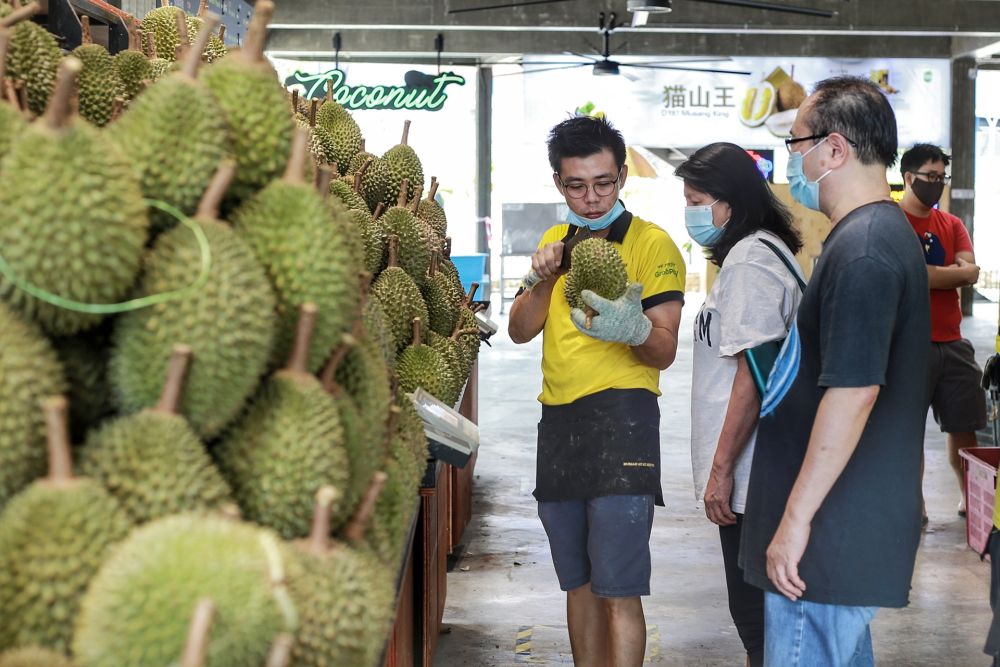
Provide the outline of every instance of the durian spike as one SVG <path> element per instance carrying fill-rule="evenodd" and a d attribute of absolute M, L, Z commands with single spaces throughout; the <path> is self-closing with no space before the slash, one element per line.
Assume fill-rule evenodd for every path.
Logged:
<path fill-rule="evenodd" d="M 319 105 L 319 101 L 315 98 L 310 100 L 309 120 L 309 124 L 310 128 L 315 128 L 316 124 L 316 118 L 317 110 Z"/>
<path fill-rule="evenodd" d="M 291 91 L 291 98 L 290 102 L 293 115 L 296 115 L 298 112 L 298 103 L 299 93 L 297 89 Z"/>
<path fill-rule="evenodd" d="M 44 122 L 51 130 L 57 130 L 65 126 L 71 115 L 71 107 L 76 89 L 76 79 L 83 66 L 80 60 L 72 56 L 67 56 L 61 60 L 57 72 L 55 85 L 44 114 Z"/>
<path fill-rule="evenodd" d="M 249 63 L 259 63 L 264 62 L 263 53 L 269 24 L 274 14 L 275 4 L 270 0 L 257 0 L 247 34 L 246 40 L 240 52 L 242 58 Z"/>
<path fill-rule="evenodd" d="M 168 366 L 166 378 L 158 403 L 153 410 L 157 412 L 172 414 L 177 414 L 184 381 L 193 352 L 191 346 L 184 344 L 175 344 L 172 350 Z"/>
<path fill-rule="evenodd" d="M 187 18 L 183 10 L 178 9 L 175 13 L 175 19 L 177 27 L 178 37 L 178 49 L 176 53 L 178 62 L 185 59 L 188 52 L 194 49 L 189 49 L 190 45 L 190 39 L 187 27 Z"/>
<path fill-rule="evenodd" d="M 287 667 L 290 663 L 294 641 L 294 636 L 288 633 L 281 633 L 275 638 L 266 662 L 265 667 Z"/>
<path fill-rule="evenodd" d="M 305 167 L 308 150 L 309 133 L 306 129 L 299 126 L 296 126 L 294 131 L 291 154 L 284 173 L 283 180 L 288 183 L 301 184 L 305 184 Z"/>
<path fill-rule="evenodd" d="M 38 0 L 33 0 L 32 2 L 22 7 L 16 9 L 8 15 L 0 20 L 0 27 L 10 27 L 24 20 L 29 18 L 39 12 L 41 8 Z"/>
<path fill-rule="evenodd" d="M 311 529 L 307 544 L 308 551 L 320 555 L 324 555 L 330 551 L 331 515 L 333 504 L 342 497 L 341 492 L 333 486 L 325 485 L 316 492 L 313 519 Z"/>
<path fill-rule="evenodd" d="M 410 128 L 411 122 L 410 120 L 404 120 L 404 128 L 401 139 L 400 144 L 405 146 L 408 145 L 408 136 Z"/>
<path fill-rule="evenodd" d="M 206 597 L 197 601 L 190 623 L 186 641 L 180 661 L 180 667 L 203 667 L 206 659 L 211 630 L 216 610 L 215 601 Z"/>
<path fill-rule="evenodd" d="M 334 352 L 324 367 L 319 380 L 328 394 L 339 395 L 339 388 L 335 380 L 335 375 L 336 371 L 352 347 L 356 346 L 358 342 L 358 337 L 352 334 L 344 334 L 342 343 Z"/>
<path fill-rule="evenodd" d="M 45 417 L 47 436 L 49 460 L 49 470 L 46 481 L 57 486 L 66 485 L 73 481 L 73 471 L 68 424 L 68 400 L 63 396 L 52 396 L 42 400 L 42 407 Z"/>
<path fill-rule="evenodd" d="M 435 198 L 440 184 L 437 180 L 436 177 L 432 177 L 430 187 L 427 198 L 428 201 L 433 201 Z"/>
<path fill-rule="evenodd" d="M 204 17 L 207 11 L 207 0 L 200 0 L 198 10 L 196 16 L 200 18 Z"/>
<path fill-rule="evenodd" d="M 154 37 L 152 33 L 146 34 L 146 39 L 148 47 L 150 59 L 154 59 L 158 58 Z"/>
<path fill-rule="evenodd" d="M 94 44 L 92 36 L 89 16 L 84 15 L 80 17 L 81 27 L 81 44 L 84 45 Z"/>
<path fill-rule="evenodd" d="M 383 213 L 385 209 L 385 203 L 379 202 L 375 209 L 373 213 L 373 220 L 377 220 Z"/>
<path fill-rule="evenodd" d="M 317 308 L 316 303 L 308 302 L 300 305 L 298 323 L 296 328 L 293 346 L 288 363 L 284 371 L 296 374 L 308 374 L 307 365 L 309 350 L 316 322 Z"/>
<path fill-rule="evenodd" d="M 187 76 L 193 79 L 196 78 L 199 67 L 202 61 L 202 55 L 215 28 L 221 20 L 219 16 L 212 12 L 205 12 L 203 20 L 203 24 L 196 37 L 194 42 L 191 47 L 185 55 L 182 72 Z"/>
<path fill-rule="evenodd" d="M 390 235 L 388 241 L 388 267 L 398 267 L 399 239 L 397 235 Z"/>
<path fill-rule="evenodd" d="M 356 510 L 345 529 L 344 534 L 347 540 L 353 545 L 358 545 L 363 542 L 366 529 L 374 513 L 378 498 L 389 476 L 383 471 L 377 471 L 372 475 L 372 480 Z"/>
<path fill-rule="evenodd" d="M 433 277 L 436 273 L 438 269 L 439 259 L 439 250 L 431 250 L 431 261 L 428 270 L 428 276 Z"/>
<path fill-rule="evenodd" d="M 412 201 L 411 209 L 410 209 L 413 214 L 416 215 L 419 205 L 420 199 L 423 193 L 423 189 L 419 188 L 416 192 L 414 197 Z"/>
<path fill-rule="evenodd" d="M 413 339 L 411 345 L 413 347 L 419 347 L 422 343 L 422 336 L 421 338 L 422 331 L 421 322 L 421 318 L 417 317 L 412 321 Z"/>
<path fill-rule="evenodd" d="M 315 185 L 319 194 L 325 199 L 329 198 L 330 194 L 330 186 L 334 177 L 335 167 L 330 164 L 322 164 L 316 171 Z"/>
<path fill-rule="evenodd" d="M 471 282 L 469 290 L 465 300 L 465 305 L 471 304 L 475 297 L 477 291 L 480 286 L 479 282 Z"/>
<path fill-rule="evenodd" d="M 409 188 L 409 179 L 404 178 L 401 183 L 399 191 L 397 198 L 397 207 L 405 207 L 407 204 L 407 195 Z"/>
<path fill-rule="evenodd" d="M 197 218 L 208 220 L 218 220 L 220 206 L 225 194 L 235 175 L 236 169 L 236 162 L 230 158 L 221 161 L 208 186 L 202 196 L 195 214 Z"/>

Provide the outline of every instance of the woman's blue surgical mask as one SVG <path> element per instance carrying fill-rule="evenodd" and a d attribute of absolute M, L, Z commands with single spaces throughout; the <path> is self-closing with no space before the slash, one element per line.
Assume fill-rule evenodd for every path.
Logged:
<path fill-rule="evenodd" d="M 592 231 L 599 231 L 608 227 L 619 217 L 623 214 L 626 210 L 621 200 L 617 200 L 615 204 L 607 213 L 600 217 L 595 219 L 584 218 L 576 214 L 570 209 L 567 215 L 566 222 L 572 225 L 583 228 L 588 228 Z"/>
<path fill-rule="evenodd" d="M 713 222 L 713 213 L 712 208 L 719 200 L 717 199 L 708 205 L 694 206 L 686 206 L 685 211 L 685 226 L 692 239 L 702 247 L 710 247 L 717 243 L 723 233 L 723 227 L 716 227 Z"/>
<path fill-rule="evenodd" d="M 814 181 L 807 180 L 803 170 L 803 158 L 826 141 L 828 137 L 824 137 L 805 153 L 795 152 L 790 152 L 787 167 L 787 177 L 789 184 L 791 196 L 802 205 L 810 209 L 820 211 L 819 194 L 819 182 L 833 170 L 828 170 Z"/>

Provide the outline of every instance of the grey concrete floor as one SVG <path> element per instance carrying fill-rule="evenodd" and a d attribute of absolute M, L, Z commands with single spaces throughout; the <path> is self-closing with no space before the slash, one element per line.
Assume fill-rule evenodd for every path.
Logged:
<path fill-rule="evenodd" d="M 475 475 L 474 514 L 463 541 L 465 549 L 449 576 L 444 628 L 434 664 L 445 667 L 572 664 L 565 624 L 565 596 L 559 589 L 531 492 L 534 485 L 535 428 L 541 411 L 536 399 L 540 386 L 540 339 L 518 347 L 505 335 L 506 321 L 498 317 L 502 329 L 480 356 L 480 451 Z M 690 294 L 681 327 L 681 345 L 675 364 L 661 376 L 661 447 L 665 508 L 657 508 L 651 540 L 653 559 L 652 596 L 643 599 L 648 629 L 647 664 L 703 666 L 744 665 L 742 647 L 730 619 L 717 528 L 707 520 L 694 500 L 688 437 L 691 366 L 691 321 L 700 303 L 700 296 Z M 991 617 L 988 604 L 989 566 L 966 546 L 965 522 L 956 515 L 959 488 L 947 461 L 944 437 L 929 420 L 926 438 L 927 469 L 924 489 L 931 523 L 922 540 L 908 609 L 880 611 L 872 627 L 878 665 L 987 665 L 989 660 L 980 652 Z M 976 344 L 980 364 L 993 349 L 997 318 L 997 304 L 977 303 L 974 316 L 964 320 L 962 332 Z"/>

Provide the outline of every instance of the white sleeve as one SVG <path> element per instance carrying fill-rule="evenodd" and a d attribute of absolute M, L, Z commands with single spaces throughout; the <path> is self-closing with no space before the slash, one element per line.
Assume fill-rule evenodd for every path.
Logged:
<path fill-rule="evenodd" d="M 718 277 L 719 283 L 716 299 L 716 307 L 720 317 L 720 356 L 731 356 L 769 341 L 779 340 L 786 336 L 797 305 L 797 286 L 791 287 L 774 268 L 753 262 L 743 262 L 729 266 L 724 266 Z M 787 268 L 782 265 L 781 270 L 787 273 Z"/>

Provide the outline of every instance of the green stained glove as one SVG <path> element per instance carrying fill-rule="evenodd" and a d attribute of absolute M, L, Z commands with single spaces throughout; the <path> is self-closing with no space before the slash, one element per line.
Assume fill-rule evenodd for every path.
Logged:
<path fill-rule="evenodd" d="M 622 296 L 615 300 L 608 300 L 589 290 L 584 290 L 581 294 L 583 301 L 599 314 L 594 316 L 590 328 L 586 328 L 586 315 L 584 311 L 576 308 L 572 309 L 571 317 L 575 325 L 580 332 L 598 340 L 621 343 L 631 346 L 641 345 L 649 338 L 653 323 L 644 314 L 641 301 L 642 295 L 642 284 L 630 282 Z"/>

